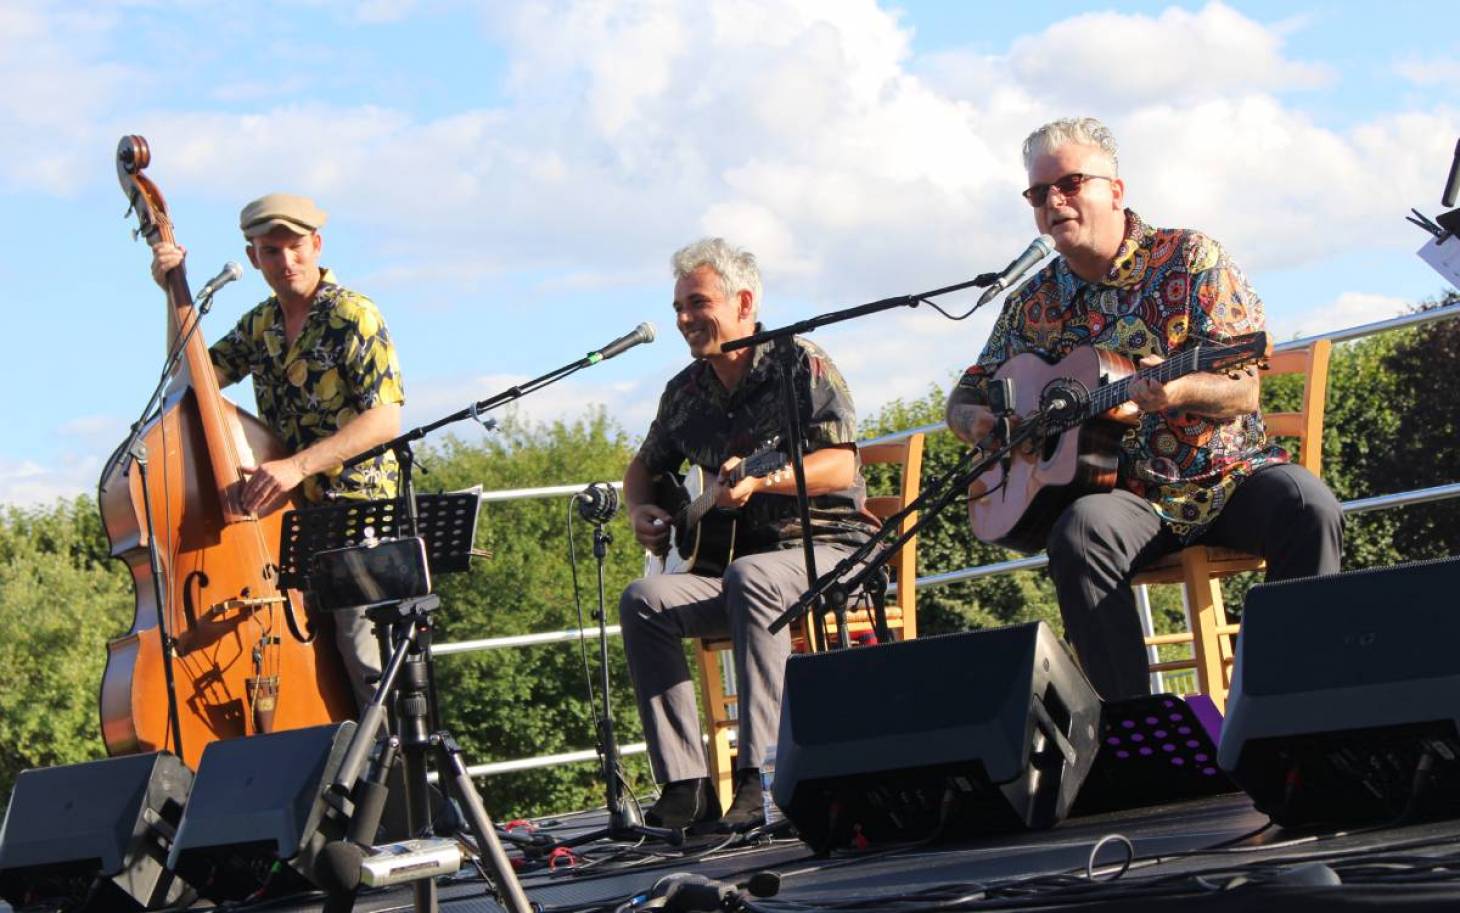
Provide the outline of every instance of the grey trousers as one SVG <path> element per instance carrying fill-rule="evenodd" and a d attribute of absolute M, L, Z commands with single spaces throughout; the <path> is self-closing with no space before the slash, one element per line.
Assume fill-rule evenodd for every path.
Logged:
<path fill-rule="evenodd" d="M 357 715 L 374 694 L 375 686 L 369 679 L 378 678 L 382 668 L 381 648 L 373 630 L 373 624 L 366 616 L 363 609 L 347 609 L 331 613 L 334 622 L 335 644 L 343 662 L 356 703 Z"/>
<path fill-rule="evenodd" d="M 733 561 L 722 579 L 679 573 L 637 579 L 624 590 L 620 602 L 620 620 L 627 659 L 655 779 L 663 783 L 708 776 L 694 683 L 683 651 L 683 638 L 730 636 L 738 691 L 739 721 L 737 767 L 757 769 L 776 738 L 785 663 L 791 647 L 787 628 L 774 635 L 765 628 L 807 589 L 803 551 L 799 547 L 746 556 Z M 817 572 L 826 573 L 851 550 L 838 545 L 818 545 L 815 550 Z"/>
<path fill-rule="evenodd" d="M 1143 498 L 1123 490 L 1080 497 L 1060 516 L 1048 538 L 1049 571 L 1055 585 L 1067 636 L 1094 688 L 1107 700 L 1150 693 L 1143 637 L 1130 580 L 1136 571 L 1182 546 Z M 1325 485 L 1304 468 L 1291 463 L 1264 467 L 1242 482 L 1229 502 L 1197 543 L 1238 549 L 1265 557 L 1268 581 L 1338 572 L 1342 553 L 1342 516 L 1339 503 Z"/>

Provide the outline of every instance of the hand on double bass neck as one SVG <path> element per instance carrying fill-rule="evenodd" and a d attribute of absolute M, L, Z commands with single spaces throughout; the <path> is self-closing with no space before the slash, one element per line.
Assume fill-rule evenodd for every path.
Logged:
<path fill-rule="evenodd" d="M 161 287 L 166 288 L 166 275 L 184 262 L 186 255 L 186 249 L 180 246 L 163 241 L 159 241 L 152 245 L 153 260 L 151 266 L 151 274 L 157 284 Z"/>

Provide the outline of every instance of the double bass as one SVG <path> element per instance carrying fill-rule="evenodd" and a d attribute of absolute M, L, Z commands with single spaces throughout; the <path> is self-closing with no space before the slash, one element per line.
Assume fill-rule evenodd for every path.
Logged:
<path fill-rule="evenodd" d="M 108 461 L 99 483 L 99 504 L 112 555 L 131 569 L 137 607 L 130 632 L 109 642 L 100 696 L 101 735 L 110 755 L 169 749 L 195 770 L 205 745 L 215 740 L 327 723 L 352 716 L 355 703 L 338 655 L 330 639 L 313 636 L 302 612 L 302 599 L 278 585 L 277 550 L 284 504 L 263 516 L 242 508 L 243 467 L 287 456 L 286 449 L 265 424 L 222 397 L 182 265 L 166 275 L 170 350 L 181 346 L 177 368 L 159 406 Z M 163 195 L 144 173 L 151 153 L 142 136 L 125 136 L 117 146 L 118 179 L 138 222 L 137 236 L 176 244 Z"/>

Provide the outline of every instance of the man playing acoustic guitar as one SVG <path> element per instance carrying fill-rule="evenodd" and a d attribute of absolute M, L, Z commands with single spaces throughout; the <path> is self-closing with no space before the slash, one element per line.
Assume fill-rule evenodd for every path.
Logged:
<path fill-rule="evenodd" d="M 1269 580 L 1337 572 L 1341 558 L 1342 526 L 1339 504 L 1325 485 L 1266 439 L 1255 371 L 1226 374 L 1195 372 L 1167 381 L 1136 379 L 1129 388 L 1139 421 L 1121 439 L 1115 490 L 1084 495 L 1064 509 L 1049 532 L 1046 546 L 1066 633 L 1093 685 L 1107 699 L 1149 693 L 1146 658 L 1130 580 L 1137 569 L 1187 544 L 1199 543 L 1239 549 L 1266 557 Z M 1039 230 L 1052 236 L 1059 256 L 1007 299 L 982 354 L 948 397 L 947 424 L 965 443 L 980 443 L 996 425 L 987 399 L 991 374 L 1012 357 L 1031 352 L 1053 362 L 1080 346 L 1095 346 L 1151 367 L 1197 344 L 1218 345 L 1264 328 L 1263 304 L 1221 246 L 1195 230 L 1153 229 L 1126 207 L 1114 136 L 1095 118 L 1056 120 L 1031 133 L 1022 147 L 1030 185 L 1024 192 Z"/>
<path fill-rule="evenodd" d="M 720 822 L 721 829 L 744 830 L 764 822 L 759 767 L 775 738 L 789 632 L 769 633 L 766 627 L 805 590 L 806 576 L 793 477 L 788 468 L 760 477 L 735 472 L 742 459 L 782 431 L 782 398 L 768 345 L 723 352 L 720 344 L 756 333 L 762 285 L 754 256 L 715 237 L 691 244 L 673 256 L 675 322 L 696 361 L 669 381 L 642 446 L 627 468 L 623 486 L 635 535 L 646 548 L 659 552 L 667 545 L 674 517 L 654 501 L 654 478 L 689 463 L 709 470 L 717 506 L 738 511 L 736 550 L 723 576 L 676 572 L 643 578 L 626 587 L 620 602 L 622 635 L 655 777 L 663 786 L 661 797 L 644 816 L 650 825 L 681 828 Z M 864 511 L 865 488 L 855 446 L 857 427 L 851 396 L 840 374 L 821 348 L 799 338 L 798 388 L 807 454 L 804 464 L 818 571 L 825 572 L 874 531 L 877 522 Z M 724 637 L 731 637 L 740 711 L 734 800 L 723 818 L 707 769 L 694 687 L 681 642 L 686 637 Z"/>

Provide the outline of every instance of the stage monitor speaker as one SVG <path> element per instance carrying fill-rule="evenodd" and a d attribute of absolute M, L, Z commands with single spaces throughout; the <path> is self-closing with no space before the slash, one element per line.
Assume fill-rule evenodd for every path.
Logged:
<path fill-rule="evenodd" d="M 193 780 L 193 774 L 171 753 L 126 756 L 62 767 L 26 770 L 17 777 L 0 834 L 0 896 L 16 908 L 47 900 L 59 902 L 72 911 L 125 911 L 188 904 L 195 895 L 187 885 L 164 867 L 167 846 L 181 817 Z"/>
<path fill-rule="evenodd" d="M 1217 764 L 1217 742 L 1222 716 L 1208 696 L 1198 694 L 1185 697 L 1165 693 L 1103 702 L 1098 753 L 1070 815 L 1077 816 L 1137 808 L 1239 791 Z"/>
<path fill-rule="evenodd" d="M 981 833 L 1049 827 L 1065 817 L 1093 760 L 1099 722 L 1099 699 L 1062 642 L 1041 622 L 1002 629 L 953 634 L 817 654 L 792 655 L 786 667 L 773 794 L 776 802 L 814 850 L 924 839 L 955 839 Z"/>
<path fill-rule="evenodd" d="M 340 766 L 356 728 L 352 721 L 214 742 L 204 748 L 194 786 L 169 857 L 169 866 L 195 885 L 204 896 L 214 901 L 241 900 L 263 891 L 267 896 L 279 896 L 314 882 L 314 861 L 327 842 L 343 837 L 346 821 L 329 810 L 323 795 Z"/>
<path fill-rule="evenodd" d="M 1234 680 L 1219 750 L 1219 763 L 1254 800 L 1256 807 L 1285 826 L 1382 822 L 1418 816 L 1453 816 L 1460 812 L 1460 648 L 1460 614 L 1455 611 L 1455 594 L 1460 588 L 1460 559 L 1451 558 L 1256 586 L 1248 593 L 1234 667 Z"/>

